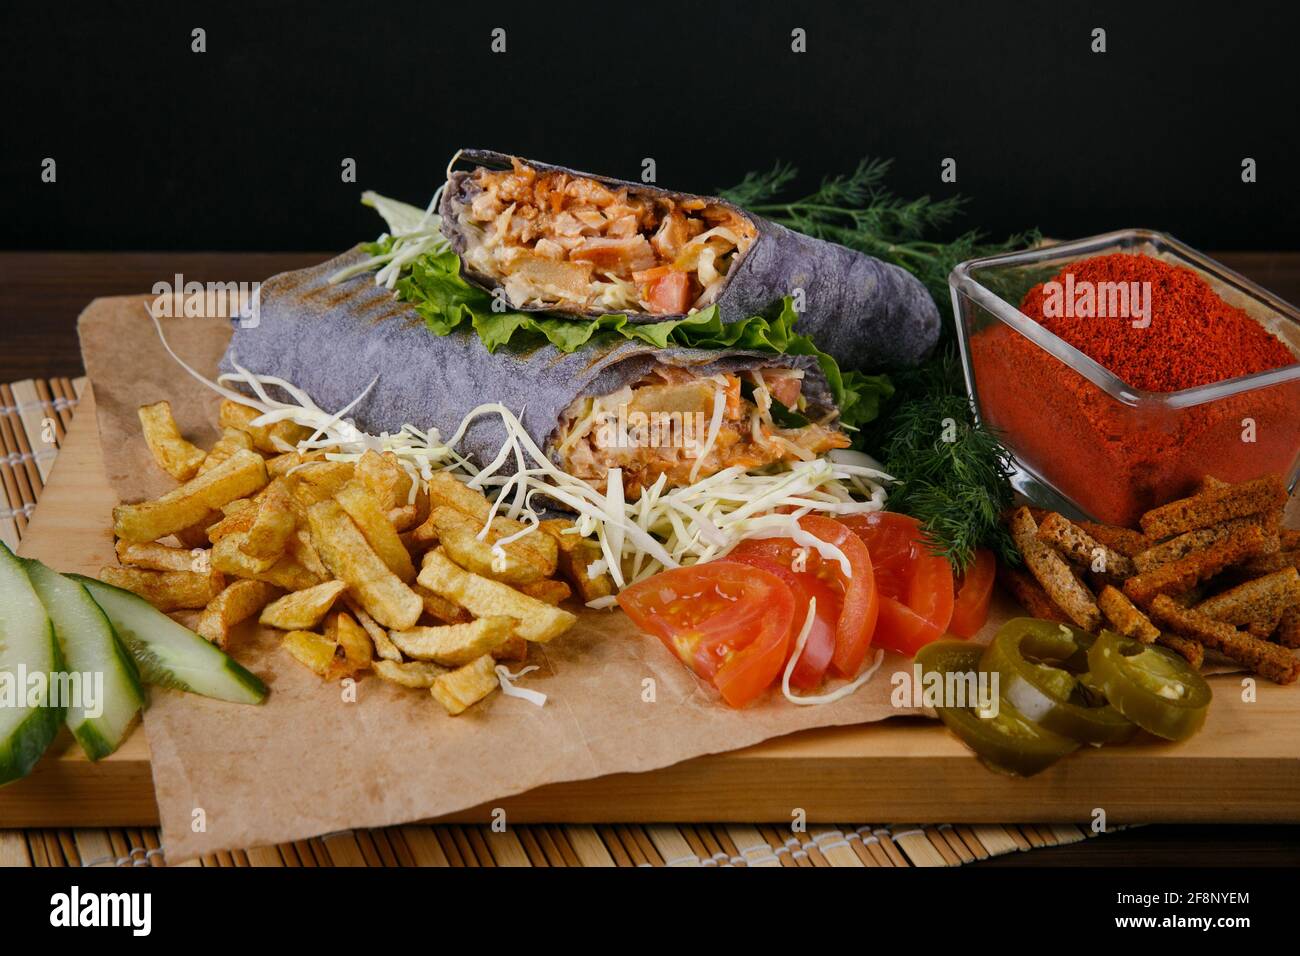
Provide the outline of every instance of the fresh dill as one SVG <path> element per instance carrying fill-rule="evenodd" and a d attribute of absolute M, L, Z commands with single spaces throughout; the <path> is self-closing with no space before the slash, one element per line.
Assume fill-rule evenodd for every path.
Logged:
<path fill-rule="evenodd" d="M 1002 242 L 989 242 L 979 231 L 969 230 L 945 242 L 933 237 L 953 223 L 965 205 L 963 197 L 902 199 L 884 184 L 893 161 L 864 158 L 852 173 L 826 177 L 815 191 L 799 198 L 783 198 L 797 179 L 798 169 L 782 162 L 765 172 L 750 172 L 738 185 L 721 191 L 722 197 L 756 214 L 813 237 L 833 241 L 908 270 L 924 284 L 947 319 L 935 355 L 918 368 L 888 370 L 897 390 L 883 417 L 860 436 L 863 445 L 877 452 L 898 483 L 891 489 L 890 507 L 920 518 L 936 552 L 945 556 L 959 573 L 969 566 L 977 547 L 990 547 L 1003 561 L 1018 563 L 1018 554 L 999 517 L 1012 502 L 1010 455 L 993 434 L 975 421 L 957 356 L 947 276 L 959 262 L 1034 245 L 1041 239 L 1036 229 L 1014 235 Z"/>

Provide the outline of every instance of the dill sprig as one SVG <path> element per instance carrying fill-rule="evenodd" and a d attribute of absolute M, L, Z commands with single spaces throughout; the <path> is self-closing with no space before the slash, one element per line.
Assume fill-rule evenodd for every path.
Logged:
<path fill-rule="evenodd" d="M 973 421 L 969 399 L 962 383 L 960 364 L 951 345 L 945 345 L 934 359 L 914 371 L 893 373 L 902 398 L 893 405 L 881 431 L 879 447 L 887 469 L 899 482 L 891 487 L 889 508 L 920 518 L 936 553 L 945 556 L 959 573 L 967 568 L 977 547 L 990 547 L 1005 563 L 1018 564 L 1018 553 L 1000 518 L 1012 503 L 1010 454 L 991 431 Z"/>
<path fill-rule="evenodd" d="M 992 432 L 975 422 L 956 351 L 954 325 L 949 318 L 934 357 L 916 369 L 888 369 L 897 391 L 885 414 L 858 437 L 864 446 L 876 450 L 898 483 L 891 488 L 890 507 L 921 519 L 935 553 L 944 555 L 960 573 L 970 565 L 977 547 L 989 547 L 1003 560 L 1015 564 L 1020 558 L 999 517 L 1011 503 L 1011 457 Z M 721 191 L 722 197 L 759 215 L 816 238 L 832 241 L 907 269 L 925 285 L 944 315 L 952 316 L 947 277 L 959 262 L 1037 244 L 1040 238 L 1037 229 L 1014 235 L 1001 242 L 991 242 L 974 229 L 943 242 L 933 236 L 950 226 L 966 205 L 963 197 L 902 199 L 884 185 L 892 160 L 863 159 L 852 173 L 826 177 L 814 192 L 796 199 L 782 198 L 797 178 L 798 168 L 782 162 L 765 172 L 750 172 L 737 186 Z"/>

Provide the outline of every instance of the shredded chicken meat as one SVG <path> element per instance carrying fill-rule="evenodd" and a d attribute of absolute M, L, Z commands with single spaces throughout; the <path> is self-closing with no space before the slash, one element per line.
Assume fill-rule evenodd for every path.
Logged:
<path fill-rule="evenodd" d="M 735 465 L 750 471 L 779 462 L 813 458 L 831 449 L 847 447 L 850 439 L 830 421 L 779 425 L 773 420 L 773 401 L 800 416 L 802 373 L 784 368 L 704 377 L 676 366 L 658 365 L 640 381 L 608 396 L 576 399 L 564 413 L 554 441 L 563 470 L 604 490 L 610 468 L 621 468 L 625 495 L 634 500 L 663 474 L 669 487 L 683 486 Z"/>
<path fill-rule="evenodd" d="M 720 292 L 728 271 L 758 236 L 753 222 L 732 208 L 700 198 L 678 199 L 625 187 L 612 189 L 594 180 L 559 171 L 540 172 L 516 159 L 510 170 L 476 169 L 471 176 L 471 198 L 457 216 L 467 240 L 466 263 L 476 272 L 498 279 L 512 305 L 578 312 L 603 309 L 665 315 L 682 314 L 711 304 Z"/>

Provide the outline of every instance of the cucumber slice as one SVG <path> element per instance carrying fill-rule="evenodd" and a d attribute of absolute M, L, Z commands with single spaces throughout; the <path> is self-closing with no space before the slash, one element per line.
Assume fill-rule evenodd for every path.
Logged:
<path fill-rule="evenodd" d="M 145 700 L 134 662 L 117 638 L 108 619 L 83 585 L 67 578 L 37 561 L 26 560 L 24 567 L 52 623 L 67 670 L 69 688 L 74 680 L 80 684 L 82 694 L 63 699 L 67 708 L 66 723 L 90 760 L 100 760 L 120 747 Z"/>
<path fill-rule="evenodd" d="M 111 622 L 114 630 L 134 659 L 144 680 L 156 685 L 238 703 L 261 704 L 268 692 L 262 681 L 209 642 L 156 609 L 138 595 L 81 575 L 69 574 L 69 578 L 83 585 Z"/>
<path fill-rule="evenodd" d="M 63 667 L 51 622 L 20 560 L 0 542 L 0 786 L 26 775 L 40 758 L 58 731 L 64 719 L 64 709 L 52 705 L 49 676 Z M 40 672 L 45 676 L 45 688 L 31 685 L 30 678 Z"/>

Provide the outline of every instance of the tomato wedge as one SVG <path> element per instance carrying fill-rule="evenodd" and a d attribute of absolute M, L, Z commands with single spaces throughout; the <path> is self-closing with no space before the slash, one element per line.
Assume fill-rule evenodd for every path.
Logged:
<path fill-rule="evenodd" d="M 796 597 L 784 579 L 766 570 L 726 559 L 666 571 L 622 590 L 617 602 L 638 627 L 658 638 L 698 675 L 714 684 L 728 704 L 738 708 L 756 698 L 772 684 L 787 659 Z"/>
<path fill-rule="evenodd" d="M 877 512 L 865 515 L 845 516 L 842 523 L 866 544 L 871 556 L 880 608 L 875 640 L 880 646 L 912 656 L 921 647 L 942 637 L 951 622 L 955 604 L 953 577 L 950 565 L 945 558 L 931 554 L 919 521 L 909 516 L 890 512 Z"/>
<path fill-rule="evenodd" d="M 829 665 L 836 641 L 836 628 L 844 599 L 839 584 L 826 581 L 814 571 L 793 572 L 788 565 L 756 553 L 742 553 L 738 546 L 726 559 L 764 569 L 786 581 L 795 598 L 795 608 L 791 626 L 791 638 L 783 671 L 807 616 L 810 596 L 816 598 L 816 609 L 813 623 L 803 651 L 791 675 L 791 685 L 800 689 L 811 689 L 820 684 Z M 783 540 L 792 545 L 789 539 L 769 539 L 765 541 L 742 542 L 742 546 L 773 543 Z"/>
<path fill-rule="evenodd" d="M 839 548 L 849 560 L 852 576 L 844 580 L 844 599 L 836 634 L 836 645 L 830 666 L 841 676 L 847 678 L 857 677 L 876 632 L 880 606 L 872 559 L 868 547 L 844 524 L 831 518 L 809 515 L 800 519 L 800 527 L 822 540 Z M 844 574 L 841 567 L 835 563 L 829 563 L 839 576 Z"/>
<path fill-rule="evenodd" d="M 869 649 L 876 626 L 878 607 L 871 557 L 861 540 L 843 524 L 833 519 L 809 515 L 798 520 L 801 529 L 839 548 L 848 558 L 852 575 L 846 575 L 838 562 L 823 560 L 817 551 L 799 545 L 791 538 L 751 539 L 740 542 L 732 553 L 762 556 L 788 567 L 801 568 L 796 573 L 812 595 L 817 597 L 819 614 L 824 603 L 839 595 L 836 603 L 835 646 L 828 666 L 841 676 L 851 678 L 857 675 Z M 796 684 L 793 674 L 791 683 L 802 688 L 817 686 L 827 668 L 816 671 L 817 658 L 813 658 L 801 674 L 801 682 Z M 810 650 L 807 645 L 795 672 L 798 674 Z M 796 633 L 804 621 L 797 620 Z"/>
<path fill-rule="evenodd" d="M 996 571 L 996 559 L 991 551 L 982 548 L 975 551 L 975 559 L 963 576 L 957 588 L 954 608 L 948 630 L 952 634 L 965 638 L 975 636 L 987 619 Z"/>

